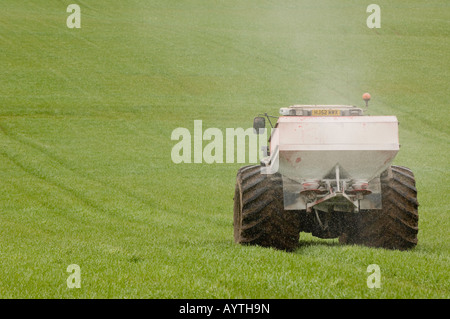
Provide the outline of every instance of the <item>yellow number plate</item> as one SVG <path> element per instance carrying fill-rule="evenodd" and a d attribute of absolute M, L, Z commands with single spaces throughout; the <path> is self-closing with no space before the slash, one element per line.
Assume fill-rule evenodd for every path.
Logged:
<path fill-rule="evenodd" d="M 316 110 L 312 110 L 312 116 L 340 116 L 341 114 L 341 110 L 325 109 L 318 109 Z"/>

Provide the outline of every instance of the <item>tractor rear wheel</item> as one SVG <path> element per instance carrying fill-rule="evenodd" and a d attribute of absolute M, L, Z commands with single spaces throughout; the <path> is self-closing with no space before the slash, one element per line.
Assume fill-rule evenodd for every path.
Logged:
<path fill-rule="evenodd" d="M 271 247 L 282 250 L 291 251 L 297 247 L 299 242 L 300 222 L 298 215 L 293 211 L 284 211 L 282 177 L 278 174 L 271 175 L 261 174 L 261 166 L 257 165 L 253 165 L 240 168 L 237 174 L 234 201 L 234 239 L 236 243 L 242 244 L 257 245 L 265 247 Z"/>
<path fill-rule="evenodd" d="M 418 231 L 418 210 L 417 191 L 415 187 L 415 180 L 413 172 L 407 168 L 399 166 L 392 166 L 387 173 L 387 177 L 382 178 L 382 210 L 373 210 L 363 211 L 350 217 L 346 224 L 346 229 L 339 239 L 341 243 L 354 244 L 390 249 L 406 250 L 415 247 L 418 241 L 417 237 Z"/>

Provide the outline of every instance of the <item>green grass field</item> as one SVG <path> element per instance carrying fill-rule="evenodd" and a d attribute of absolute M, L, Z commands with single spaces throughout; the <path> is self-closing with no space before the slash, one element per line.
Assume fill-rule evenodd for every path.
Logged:
<path fill-rule="evenodd" d="M 240 1 L 162 0 L 92 1 L 44 0 L 25 1 L 1 0 L 0 13 L 0 298 L 449 298 L 450 126 L 449 104 L 450 66 L 450 5 L 448 1 L 377 1 L 381 8 L 381 29 L 369 29 L 366 24 L 368 2 L 353 0 L 331 1 L 256 0 Z M 193 129 L 194 120 L 203 120 L 203 128 L 250 128 L 254 116 L 265 111 L 276 116 L 279 108 L 295 104 L 345 104 L 362 105 L 361 94 L 371 92 L 370 115 L 396 115 L 400 122 L 401 150 L 394 163 L 412 168 L 416 176 L 419 203 L 419 244 L 415 249 L 405 252 L 340 245 L 337 240 L 323 240 L 302 233 L 300 247 L 293 253 L 233 244 L 233 199 L 236 170 L 245 164 L 173 164 L 171 132 L 178 127 Z M 66 7 L 73 2 L 81 6 L 81 29 L 68 29 Z M 73 263 L 81 267 L 81 289 L 68 289 L 66 268 Z M 381 269 L 381 289 L 367 288 L 367 266 L 376 263 Z"/>

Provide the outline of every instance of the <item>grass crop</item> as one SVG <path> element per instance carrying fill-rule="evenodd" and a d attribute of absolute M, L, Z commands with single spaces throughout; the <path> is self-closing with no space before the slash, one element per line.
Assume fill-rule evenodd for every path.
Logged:
<path fill-rule="evenodd" d="M 243 1 L 80 1 L 82 29 L 68 29 L 66 7 L 74 1 L 23 1 L 1 0 L 0 23 L 0 298 L 450 298 L 449 253 L 450 170 L 449 161 L 450 6 L 447 1 L 380 1 L 382 24 L 380 29 L 368 29 L 366 5 L 357 0 Z M 303 233 L 299 249 L 292 253 L 257 247 L 240 246 L 233 243 L 233 199 L 236 170 L 244 164 L 173 164 L 171 132 L 178 127 L 193 128 L 193 120 L 203 120 L 203 128 L 250 128 L 253 117 L 265 111 L 276 116 L 279 108 L 295 104 L 362 104 L 361 95 L 368 90 L 372 95 L 368 113 L 374 115 L 395 115 L 399 118 L 401 150 L 394 163 L 411 168 L 415 172 L 419 197 L 419 244 L 414 250 L 404 252 L 340 245 L 337 240 L 322 240 Z M 81 266 L 81 289 L 68 289 L 66 266 L 73 264 Z M 366 282 L 370 263 L 381 266 L 381 289 L 369 289 Z"/>

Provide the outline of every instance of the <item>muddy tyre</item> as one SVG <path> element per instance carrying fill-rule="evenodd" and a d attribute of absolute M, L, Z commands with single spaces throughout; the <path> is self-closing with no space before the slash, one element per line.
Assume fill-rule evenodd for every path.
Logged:
<path fill-rule="evenodd" d="M 417 191 L 415 187 L 415 181 L 414 174 L 408 168 L 397 166 L 392 166 L 388 171 L 386 177 L 382 179 L 382 210 L 378 210 L 362 211 L 347 222 L 346 229 L 340 239 L 341 243 L 362 245 L 381 248 L 403 250 L 411 249 L 417 245 L 418 223 L 419 218 L 418 211 Z"/>
<path fill-rule="evenodd" d="M 271 247 L 282 250 L 291 251 L 295 249 L 298 245 L 300 228 L 298 215 L 293 211 L 284 211 L 282 179 L 279 174 L 269 175 L 261 174 L 261 166 L 247 166 L 240 169 L 237 174 L 234 201 L 234 238 L 235 242 L 240 244 L 257 245 L 265 247 Z"/>

